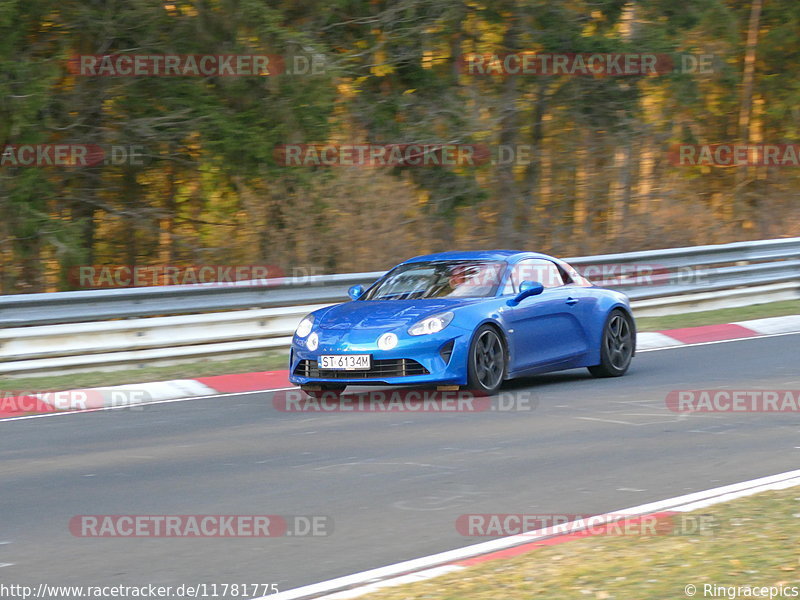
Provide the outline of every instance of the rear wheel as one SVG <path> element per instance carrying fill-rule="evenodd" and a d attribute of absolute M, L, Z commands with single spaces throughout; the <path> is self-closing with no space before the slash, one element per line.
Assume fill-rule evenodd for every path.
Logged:
<path fill-rule="evenodd" d="M 347 386 L 343 384 L 316 384 L 314 385 L 310 384 L 301 386 L 301 389 L 309 396 L 316 399 L 321 399 L 323 396 L 329 399 L 336 398 L 343 393 Z"/>
<path fill-rule="evenodd" d="M 491 395 L 497 392 L 504 380 L 506 368 L 506 354 L 505 347 L 498 332 L 492 326 L 484 325 L 478 331 L 473 339 L 468 356 L 468 389 L 484 392 Z"/>
<path fill-rule="evenodd" d="M 635 340 L 632 323 L 629 316 L 621 310 L 615 309 L 609 315 L 605 324 L 601 341 L 600 355 L 601 359 L 600 364 L 588 367 L 589 372 L 596 377 L 615 377 L 623 375 L 628 370 L 633 355 Z"/>

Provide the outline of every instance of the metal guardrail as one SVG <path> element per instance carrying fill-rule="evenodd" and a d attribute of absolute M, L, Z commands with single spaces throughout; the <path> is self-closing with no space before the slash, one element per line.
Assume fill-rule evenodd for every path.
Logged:
<path fill-rule="evenodd" d="M 604 264 L 624 264 L 650 262 L 669 267 L 681 267 L 701 265 L 720 264 L 725 262 L 746 261 L 754 262 L 787 258 L 800 256 L 800 237 L 727 243 L 664 249 L 625 253 L 621 253 L 569 258 L 563 259 L 573 265 Z"/>
<path fill-rule="evenodd" d="M 41 372 L 54 373 L 105 368 L 126 368 L 213 356 L 239 356 L 288 347 L 293 330 L 303 315 L 321 306 L 346 300 L 346 289 L 353 284 L 370 284 L 384 273 L 372 272 L 253 281 L 225 285 L 209 284 L 0 296 L 0 375 L 12 376 Z M 792 238 L 573 258 L 564 259 L 580 271 L 591 273 L 599 264 L 611 278 L 604 281 L 630 295 L 635 310 L 650 314 L 720 306 L 730 297 L 740 304 L 751 303 L 754 297 L 771 300 L 797 296 L 800 289 L 800 238 Z"/>
<path fill-rule="evenodd" d="M 135 368 L 140 365 L 204 358 L 211 356 L 239 356 L 286 348 L 299 321 L 309 312 L 328 304 L 310 306 L 258 309 L 175 316 L 139 318 L 123 320 L 0 329 L 0 374 L 10 375 L 37 372 L 59 373 L 79 370 L 120 367 Z"/>
<path fill-rule="evenodd" d="M 0 296 L 0 328 L 84 322 L 88 320 L 97 320 L 198 313 L 252 308 L 282 307 L 323 302 L 339 302 L 345 300 L 347 288 L 355 284 L 370 284 L 381 276 L 384 272 L 371 272 L 295 278 L 283 278 L 220 284 L 201 284 L 61 292 L 45 294 L 25 294 Z"/>
<path fill-rule="evenodd" d="M 595 265 L 615 265 L 631 267 L 644 266 L 656 271 L 652 276 L 644 275 L 638 285 L 627 285 L 623 282 L 607 286 L 624 292 L 633 300 L 637 300 L 721 290 L 742 286 L 751 286 L 800 280 L 800 238 L 779 239 L 733 243 L 581 257 L 565 258 L 567 262 L 583 273 Z M 711 269 L 712 265 L 730 265 Z M 592 279 L 599 285 L 603 284 L 602 280 Z"/>
<path fill-rule="evenodd" d="M 0 296 L 0 328 L 80 322 L 109 319 L 184 314 L 253 308 L 283 307 L 323 302 L 338 302 L 346 299 L 346 290 L 353 284 L 371 284 L 384 272 L 368 272 L 248 281 L 226 284 L 207 284 L 149 287 Z M 732 263 L 761 263 L 700 271 L 690 284 L 681 284 L 682 273 L 673 273 L 652 285 L 627 286 L 623 283 L 611 286 L 626 292 L 634 299 L 647 298 L 748 285 L 800 279 L 798 263 L 786 259 L 800 259 L 800 238 L 781 239 L 569 258 L 564 259 L 581 271 L 596 265 L 643 265 L 671 270 Z"/>
<path fill-rule="evenodd" d="M 678 276 L 678 282 L 673 282 L 669 278 L 661 285 L 651 285 L 631 287 L 623 285 L 617 286 L 609 286 L 624 292 L 633 300 L 639 300 L 686 294 L 724 290 L 742 286 L 752 286 L 800 280 L 800 259 L 779 262 L 696 270 L 689 275 L 690 283 L 680 283 L 681 275 Z"/>

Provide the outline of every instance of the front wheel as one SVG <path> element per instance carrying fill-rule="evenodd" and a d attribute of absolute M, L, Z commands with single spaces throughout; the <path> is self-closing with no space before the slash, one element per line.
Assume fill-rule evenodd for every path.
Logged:
<path fill-rule="evenodd" d="M 492 326 L 484 325 L 478 331 L 473 339 L 468 356 L 468 389 L 479 391 L 491 395 L 498 391 L 504 379 L 506 370 L 506 354 L 505 347 L 497 331 Z"/>
<path fill-rule="evenodd" d="M 602 360 L 600 364 L 588 367 L 589 372 L 596 377 L 617 377 L 625 374 L 630 365 L 634 350 L 635 339 L 631 320 L 628 314 L 616 308 L 610 314 L 605 324 L 601 341 L 600 355 Z"/>

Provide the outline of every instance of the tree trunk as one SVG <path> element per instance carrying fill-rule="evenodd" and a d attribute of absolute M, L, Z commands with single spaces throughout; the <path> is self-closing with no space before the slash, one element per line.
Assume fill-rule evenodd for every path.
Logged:
<path fill-rule="evenodd" d="M 739 122 L 739 140 L 746 145 L 750 143 L 750 132 L 756 55 L 761 11 L 764 0 L 752 0 L 744 60 L 740 101 Z M 749 167 L 741 166 L 737 168 L 735 179 L 735 210 L 734 219 L 738 220 L 743 229 L 747 228 L 753 218 L 746 199 L 746 188 L 749 182 Z"/>

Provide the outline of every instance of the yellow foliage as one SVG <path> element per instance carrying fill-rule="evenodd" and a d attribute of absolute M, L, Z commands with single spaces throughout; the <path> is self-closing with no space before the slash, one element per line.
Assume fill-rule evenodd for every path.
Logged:
<path fill-rule="evenodd" d="M 375 64 L 371 67 L 370 71 L 374 76 L 381 77 L 391 74 L 395 71 L 394 66 L 388 63 L 386 54 L 381 48 L 375 52 Z"/>

